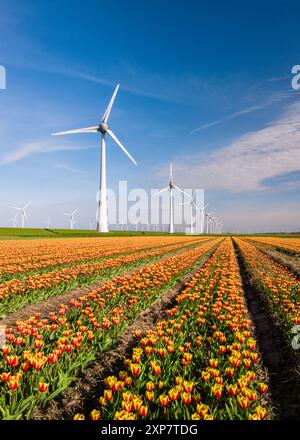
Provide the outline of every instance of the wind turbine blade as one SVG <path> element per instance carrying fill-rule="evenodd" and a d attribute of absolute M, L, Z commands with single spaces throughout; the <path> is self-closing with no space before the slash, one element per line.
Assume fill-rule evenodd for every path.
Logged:
<path fill-rule="evenodd" d="M 117 84 L 114 91 L 112 96 L 109 102 L 108 106 L 105 111 L 102 118 L 102 123 L 107 123 L 112 107 L 117 94 L 119 88 L 119 84 Z"/>
<path fill-rule="evenodd" d="M 169 186 L 166 187 L 160 190 L 153 194 L 153 197 L 156 196 L 161 193 L 169 189 Z"/>
<path fill-rule="evenodd" d="M 172 184 L 173 182 L 173 166 L 171 162 L 170 164 L 170 180 Z"/>
<path fill-rule="evenodd" d="M 12 206 L 8 206 L 13 209 L 21 210 L 23 208 Z"/>
<path fill-rule="evenodd" d="M 206 204 L 203 208 L 203 210 L 207 208 L 209 205 L 210 204 Z"/>
<path fill-rule="evenodd" d="M 94 127 L 90 127 L 78 129 L 64 131 L 60 132 L 52 133 L 52 136 L 63 135 L 69 134 L 84 133 L 97 132 L 99 127 L 97 126 L 92 126 Z"/>
<path fill-rule="evenodd" d="M 73 217 L 75 214 L 79 209 L 80 208 L 76 208 L 71 214 Z"/>
<path fill-rule="evenodd" d="M 110 130 L 108 128 L 107 133 L 117 144 L 123 151 L 134 164 L 137 165 L 136 161 L 134 159 L 127 150 L 118 139 L 114 133 Z"/>
<path fill-rule="evenodd" d="M 68 216 L 72 215 L 68 213 L 63 213 L 63 215 Z"/>
<path fill-rule="evenodd" d="M 26 204 L 23 208 L 24 209 L 25 209 L 29 206 L 31 206 L 29 205 L 33 202 L 30 201 L 30 202 Z"/>
<path fill-rule="evenodd" d="M 175 188 L 180 192 L 186 195 L 190 198 L 190 195 L 184 191 L 179 188 L 178 186 L 174 185 L 173 184 L 174 188 Z"/>

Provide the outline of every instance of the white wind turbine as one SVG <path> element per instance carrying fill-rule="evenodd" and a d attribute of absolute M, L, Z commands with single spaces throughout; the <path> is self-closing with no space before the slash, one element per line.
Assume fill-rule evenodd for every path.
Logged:
<path fill-rule="evenodd" d="M 75 216 L 74 218 L 76 212 L 77 212 L 79 208 L 77 208 L 71 213 L 64 213 L 63 215 L 67 216 L 69 217 L 70 225 L 70 229 L 73 229 L 75 222 L 76 224 L 75 220 Z"/>
<path fill-rule="evenodd" d="M 17 212 L 14 217 L 8 219 L 8 221 L 12 223 L 13 224 L 13 228 L 16 228 L 16 226 L 19 222 L 17 218 L 17 214 L 18 216 Z"/>
<path fill-rule="evenodd" d="M 89 229 L 92 230 L 94 229 L 95 223 L 96 222 L 89 221 Z"/>
<path fill-rule="evenodd" d="M 187 195 L 189 197 L 191 196 L 185 192 L 179 188 L 179 187 L 174 184 L 173 175 L 173 168 L 171 163 L 170 165 L 170 180 L 168 186 L 162 189 L 155 194 L 153 195 L 157 195 L 164 192 L 165 191 L 169 190 L 170 201 L 169 204 L 169 233 L 174 233 L 174 221 L 173 202 L 173 192 L 175 189 L 183 194 Z"/>
<path fill-rule="evenodd" d="M 46 227 L 45 225 L 46 229 L 50 229 L 48 228 L 53 227 L 53 225 L 51 221 L 51 219 L 49 216 L 48 219 L 42 222 L 46 225 Z"/>
<path fill-rule="evenodd" d="M 11 206 L 12 209 L 15 209 L 20 211 L 21 213 L 21 228 L 24 228 L 25 221 L 28 217 L 26 213 L 26 209 L 29 207 L 32 202 L 28 202 L 24 207 L 19 207 Z"/>
<path fill-rule="evenodd" d="M 210 204 L 206 204 L 203 208 L 200 208 L 200 216 L 201 214 L 200 221 L 201 221 L 200 226 L 200 233 L 203 234 L 204 232 L 205 215 L 205 210 L 209 205 Z"/>
<path fill-rule="evenodd" d="M 199 208 L 197 206 L 195 202 L 196 192 L 194 191 L 193 190 L 191 200 L 187 202 L 183 203 L 180 204 L 183 205 L 189 205 L 190 207 L 190 234 L 193 234 L 194 232 L 194 225 L 196 216 L 193 215 L 194 208 L 199 212 L 201 212 Z"/>
<path fill-rule="evenodd" d="M 210 226 L 212 218 L 211 215 L 215 212 L 209 212 L 211 213 L 206 213 L 206 233 L 209 234 L 210 232 Z"/>
<path fill-rule="evenodd" d="M 58 135 L 84 133 L 90 133 L 95 132 L 101 134 L 101 161 L 100 184 L 98 208 L 97 231 L 100 232 L 108 232 L 108 220 L 107 205 L 106 182 L 106 134 L 114 141 L 135 165 L 137 165 L 137 163 L 116 136 L 113 131 L 110 130 L 108 126 L 108 121 L 113 104 L 119 88 L 119 84 L 117 84 L 109 103 L 104 113 L 100 123 L 96 126 L 55 133 L 52 135 Z"/>

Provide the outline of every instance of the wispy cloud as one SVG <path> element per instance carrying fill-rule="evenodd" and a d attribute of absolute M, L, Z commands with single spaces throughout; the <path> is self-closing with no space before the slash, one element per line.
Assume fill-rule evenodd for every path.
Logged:
<path fill-rule="evenodd" d="M 0 165 L 5 165 L 13 163 L 21 160 L 33 155 L 43 154 L 56 152 L 63 151 L 82 150 L 96 148 L 96 146 L 80 146 L 63 144 L 59 143 L 60 144 L 49 141 L 48 142 L 42 141 L 36 141 L 32 142 L 29 142 L 25 144 L 11 152 L 5 153 L 0 159 Z"/>
<path fill-rule="evenodd" d="M 263 191 L 269 188 L 267 181 L 277 176 L 282 176 L 300 170 L 300 102 L 289 106 L 286 112 L 279 118 L 263 129 L 247 133 L 235 140 L 225 147 L 214 152 L 206 157 L 202 154 L 197 157 L 189 158 L 178 158 L 178 163 L 184 164 L 176 166 L 176 174 L 184 180 L 186 187 L 202 187 L 215 190 L 227 190 L 232 192 L 255 191 Z M 294 188 L 296 184 L 291 184 L 290 189 Z M 285 184 L 286 189 L 290 187 Z"/>
<path fill-rule="evenodd" d="M 84 174 L 87 173 L 83 170 L 76 168 L 75 168 L 71 166 L 60 163 L 55 163 L 54 165 L 55 167 L 72 173 L 80 174 Z"/>
<path fill-rule="evenodd" d="M 272 92 L 262 103 L 255 105 L 250 106 L 243 109 L 239 111 L 231 113 L 223 118 L 204 124 L 192 130 L 190 133 L 191 134 L 204 130 L 212 126 L 214 126 L 236 118 L 240 116 L 254 112 L 265 108 L 274 103 L 277 103 L 285 99 L 293 96 L 293 90 L 283 90 L 281 91 Z M 270 78 L 270 79 L 265 81 L 265 82 L 269 81 L 270 82 L 278 80 L 278 78 Z"/>

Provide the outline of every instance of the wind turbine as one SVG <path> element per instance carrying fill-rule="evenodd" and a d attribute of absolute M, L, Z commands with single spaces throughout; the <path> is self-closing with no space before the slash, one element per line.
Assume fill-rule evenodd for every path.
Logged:
<path fill-rule="evenodd" d="M 101 163 L 100 182 L 99 197 L 98 208 L 97 231 L 100 232 L 108 232 L 108 220 L 107 205 L 106 182 L 106 134 L 114 141 L 135 165 L 138 165 L 134 159 L 112 131 L 109 129 L 108 122 L 111 110 L 119 88 L 119 84 L 117 84 L 107 107 L 104 113 L 100 123 L 96 126 L 54 133 L 52 135 L 59 135 L 83 133 L 90 133 L 95 132 L 101 134 Z"/>
<path fill-rule="evenodd" d="M 94 228 L 95 223 L 91 221 L 89 221 L 89 229 L 91 230 L 95 229 Z"/>
<path fill-rule="evenodd" d="M 205 215 L 205 210 L 209 205 L 210 204 L 206 204 L 203 208 L 200 208 L 201 218 L 200 217 L 201 222 L 200 225 L 200 233 L 203 234 L 204 232 Z"/>
<path fill-rule="evenodd" d="M 79 208 L 77 208 L 71 213 L 64 213 L 64 215 L 69 217 L 70 223 L 70 229 L 73 229 L 74 225 L 76 222 L 75 223 L 75 218 L 74 216 L 76 212 L 77 212 Z"/>
<path fill-rule="evenodd" d="M 26 208 L 28 208 L 32 202 L 28 202 L 24 207 L 19 207 L 11 206 L 12 209 L 15 209 L 20 211 L 21 213 L 21 228 L 24 228 L 25 221 L 28 217 L 26 213 Z"/>
<path fill-rule="evenodd" d="M 206 233 L 209 234 L 210 232 L 210 230 L 211 218 L 212 220 L 211 215 L 215 212 L 209 212 L 211 213 L 206 213 Z"/>
<path fill-rule="evenodd" d="M 216 217 L 215 219 L 215 217 L 211 217 L 211 234 L 215 234 Z"/>
<path fill-rule="evenodd" d="M 18 216 L 17 212 L 14 217 L 8 219 L 9 222 L 12 222 L 13 226 L 13 228 L 16 228 L 16 226 L 19 222 L 17 218 L 17 214 Z"/>
<path fill-rule="evenodd" d="M 193 190 L 191 200 L 187 202 L 183 203 L 180 204 L 183 205 L 189 205 L 190 207 L 190 234 L 193 234 L 194 232 L 194 224 L 195 216 L 193 216 L 193 211 L 194 207 L 199 213 L 200 211 L 195 202 L 195 198 L 196 194 Z"/>
<path fill-rule="evenodd" d="M 174 221 L 173 202 L 173 192 L 175 189 L 183 194 L 187 195 L 189 197 L 191 196 L 185 192 L 179 188 L 179 187 L 174 184 L 173 173 L 173 168 L 171 163 L 170 165 L 170 180 L 168 186 L 162 189 L 155 194 L 156 195 L 157 195 L 164 192 L 165 191 L 169 190 L 170 201 L 169 210 L 169 233 L 174 233 Z"/>
<path fill-rule="evenodd" d="M 54 225 L 51 223 L 50 217 L 48 217 L 48 219 L 43 222 L 46 226 L 47 230 L 48 229 Z"/>

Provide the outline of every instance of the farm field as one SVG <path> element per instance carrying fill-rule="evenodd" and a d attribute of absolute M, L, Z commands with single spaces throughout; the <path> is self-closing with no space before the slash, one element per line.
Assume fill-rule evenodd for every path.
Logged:
<path fill-rule="evenodd" d="M 0 324 L 2 331 L 0 358 L 0 415 L 2 419 L 135 420 L 239 420 L 300 419 L 300 368 L 299 341 L 300 327 L 299 266 L 300 238 L 264 237 L 258 236 L 128 236 L 17 240 L 0 240 Z"/>

